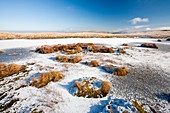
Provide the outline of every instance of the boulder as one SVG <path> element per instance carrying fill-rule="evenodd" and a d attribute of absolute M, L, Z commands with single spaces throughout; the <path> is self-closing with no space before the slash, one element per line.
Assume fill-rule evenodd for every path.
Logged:
<path fill-rule="evenodd" d="M 170 38 L 167 38 L 166 41 L 170 41 Z"/>
<path fill-rule="evenodd" d="M 161 42 L 163 41 L 159 39 L 156 41 Z"/>

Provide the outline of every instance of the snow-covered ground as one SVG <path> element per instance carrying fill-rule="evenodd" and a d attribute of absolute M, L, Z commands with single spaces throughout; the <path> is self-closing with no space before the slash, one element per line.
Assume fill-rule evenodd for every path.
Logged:
<path fill-rule="evenodd" d="M 137 42 L 151 42 L 155 41 L 155 43 L 157 39 L 141 38 L 63 38 L 59 39 L 37 39 L 33 40 L 25 39 L 21 39 L 5 40 L 0 40 L 0 49 L 5 49 L 16 48 L 20 48 L 33 47 L 33 46 L 35 47 L 43 45 L 56 44 L 61 44 L 78 43 L 89 43 L 104 44 L 115 46 L 121 45 L 123 43 L 127 43 L 132 42 L 130 43 Z M 169 44 L 169 42 L 164 42 L 165 44 Z"/>
<path fill-rule="evenodd" d="M 0 53 L 0 61 L 7 63 L 13 63 L 22 64 L 27 66 L 28 73 L 22 73 L 8 77 L 4 78 L 4 80 L 0 80 L 0 94 L 5 92 L 1 97 L 6 94 L 4 98 L 0 99 L 0 105 L 8 103 L 11 99 L 18 98 L 19 100 L 9 108 L 3 112 L 18 112 L 22 113 L 34 111 L 42 111 L 48 113 L 87 113 L 108 112 L 107 107 L 111 99 L 113 102 L 113 106 L 117 111 L 121 112 L 122 109 L 126 110 L 130 112 L 137 112 L 132 106 L 132 100 L 145 103 L 147 105 L 143 107 L 149 112 L 151 112 L 148 106 L 150 106 L 158 112 L 170 113 L 170 71 L 169 73 L 170 65 L 170 43 L 166 41 L 158 42 L 157 43 L 157 39 L 129 38 L 89 38 L 85 39 L 71 38 L 69 39 L 51 39 L 25 40 L 27 39 L 19 40 L 0 40 L 0 50 L 4 51 L 4 53 L 10 49 L 14 49 L 13 51 L 15 54 L 15 49 L 22 48 L 26 49 L 26 55 L 20 54 L 18 56 L 18 60 L 7 60 L 18 55 L 7 57 L 3 56 L 3 61 Z M 42 45 L 65 44 L 69 44 L 72 43 L 94 43 L 99 45 L 103 45 L 110 46 L 116 48 L 118 47 L 125 48 L 128 54 L 124 54 L 96 53 L 89 52 L 86 54 L 80 53 L 83 57 L 82 62 L 74 64 L 68 63 L 61 63 L 55 60 L 54 60 L 57 55 L 62 53 L 40 54 L 33 51 L 37 47 Z M 103 98 L 89 98 L 79 97 L 73 96 L 70 92 L 72 85 L 73 81 L 84 77 L 95 77 L 104 80 L 110 81 L 112 84 L 111 90 L 107 96 Z M 64 78 L 58 82 L 51 82 L 46 86 L 42 88 L 36 88 L 28 85 L 33 77 L 38 75 L 38 73 L 51 71 L 49 70 L 59 70 L 64 74 Z M 106 72 L 100 67 L 108 64 L 112 64 L 118 66 L 124 66 L 129 68 L 129 72 L 127 76 L 122 77 L 118 77 L 112 74 Z M 97 67 L 90 67 L 81 63 L 83 62 L 95 59 L 100 62 L 101 66 Z M 143 48 L 138 46 L 144 42 L 155 43 L 158 45 L 158 49 Z M 120 46 L 124 43 L 128 43 L 130 45 L 127 47 Z"/>

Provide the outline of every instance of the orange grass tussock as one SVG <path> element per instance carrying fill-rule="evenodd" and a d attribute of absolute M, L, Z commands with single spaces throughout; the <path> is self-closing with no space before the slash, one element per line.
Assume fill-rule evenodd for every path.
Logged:
<path fill-rule="evenodd" d="M 111 86 L 111 82 L 107 81 L 102 81 L 94 77 L 92 77 L 88 80 L 84 79 L 81 81 L 75 81 L 74 86 L 72 87 L 77 87 L 78 90 L 75 95 L 79 97 L 95 98 L 100 98 L 104 97 L 109 93 Z M 101 82 L 101 86 L 99 88 L 95 88 L 97 87 L 92 85 L 96 84 L 98 83 Z"/>
<path fill-rule="evenodd" d="M 74 56 L 70 56 L 58 55 L 56 58 L 56 60 L 60 61 L 58 62 L 71 63 L 77 63 L 81 61 L 82 60 L 82 56 L 80 55 Z"/>
<path fill-rule="evenodd" d="M 37 82 L 36 80 L 32 82 L 31 86 L 32 85 L 36 87 L 39 88 L 40 88 L 47 85 L 48 83 L 52 81 L 55 82 L 56 82 L 63 78 L 63 74 L 59 71 L 52 71 L 47 73 L 42 73 L 40 74 L 40 78 Z"/>
<path fill-rule="evenodd" d="M 0 78 L 7 77 L 7 76 L 11 76 L 11 75 L 19 73 L 21 71 L 25 71 L 25 66 L 16 64 L 13 63 L 8 65 L 1 63 L 0 64 Z"/>

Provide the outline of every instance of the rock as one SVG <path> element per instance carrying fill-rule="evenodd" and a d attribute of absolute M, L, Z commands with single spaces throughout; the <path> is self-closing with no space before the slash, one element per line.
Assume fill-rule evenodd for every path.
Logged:
<path fill-rule="evenodd" d="M 167 38 L 166 41 L 170 41 L 170 38 Z"/>
<path fill-rule="evenodd" d="M 161 42 L 163 41 L 159 39 L 156 41 Z"/>
<path fill-rule="evenodd" d="M 158 46 L 156 44 L 152 43 L 143 43 L 145 44 L 141 44 L 141 47 L 154 48 L 158 49 Z"/>

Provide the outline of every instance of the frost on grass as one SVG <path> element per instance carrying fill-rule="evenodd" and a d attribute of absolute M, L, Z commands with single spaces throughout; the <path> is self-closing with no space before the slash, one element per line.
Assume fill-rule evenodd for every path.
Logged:
<path fill-rule="evenodd" d="M 56 82 L 63 78 L 63 74 L 59 71 L 50 71 L 52 72 L 44 73 L 40 74 L 40 79 L 39 80 L 35 80 L 35 78 L 31 84 L 32 85 L 38 88 L 40 88 L 47 85 L 48 83 L 52 81 L 55 82 Z"/>
<path fill-rule="evenodd" d="M 100 98 L 104 97 L 108 94 L 111 87 L 111 83 L 107 81 L 103 81 L 94 77 L 83 77 L 85 78 L 81 78 L 77 80 L 76 79 L 72 87 L 71 88 L 70 93 L 75 96 L 81 97 L 92 98 Z"/>
<path fill-rule="evenodd" d="M 0 78 L 1 78 L 13 75 L 14 74 L 16 74 L 22 71 L 25 71 L 25 66 L 16 64 L 13 63 L 8 65 L 1 63 L 0 64 Z"/>
<path fill-rule="evenodd" d="M 118 98 L 109 97 L 111 98 L 108 100 L 108 103 L 104 108 L 102 112 L 105 113 L 128 113 L 137 112 L 137 110 L 132 104 L 132 102 L 121 98 L 120 99 Z M 142 111 L 141 113 L 143 113 Z"/>

